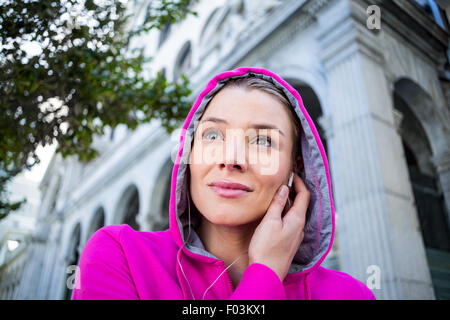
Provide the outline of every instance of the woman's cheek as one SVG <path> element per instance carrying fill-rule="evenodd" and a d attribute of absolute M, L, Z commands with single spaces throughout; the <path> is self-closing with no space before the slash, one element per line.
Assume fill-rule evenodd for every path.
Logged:
<path fill-rule="evenodd" d="M 269 148 L 259 148 L 259 150 L 249 150 L 249 163 L 255 165 L 257 169 L 257 174 L 264 176 L 275 176 L 279 175 L 280 170 L 283 164 L 281 155 L 278 150 L 266 150 Z"/>
<path fill-rule="evenodd" d="M 215 142 L 201 142 L 197 143 L 193 149 L 193 157 L 196 164 L 210 165 L 219 163 L 222 161 L 224 152 L 223 153 L 224 144 L 219 141 Z"/>

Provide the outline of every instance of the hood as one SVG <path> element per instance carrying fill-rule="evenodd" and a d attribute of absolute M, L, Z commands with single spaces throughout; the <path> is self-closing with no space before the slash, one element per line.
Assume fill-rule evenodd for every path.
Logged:
<path fill-rule="evenodd" d="M 203 91 L 198 96 L 185 121 L 181 132 L 178 149 L 172 174 L 169 213 L 171 234 L 178 247 L 182 247 L 184 252 L 196 258 L 205 260 L 218 259 L 205 249 L 200 239 L 194 230 L 200 221 L 200 217 L 196 216 L 193 210 L 188 210 L 188 205 L 191 200 L 189 196 L 189 171 L 188 162 L 195 130 L 194 124 L 200 119 L 208 103 L 219 89 L 230 79 L 250 74 L 271 82 L 285 93 L 300 120 L 301 126 L 300 143 L 304 165 L 300 176 L 310 192 L 310 200 L 304 232 L 304 238 L 297 251 L 290 266 L 289 273 L 307 273 L 320 264 L 325 258 L 332 246 L 335 224 L 331 184 L 328 164 L 324 148 L 314 124 L 307 112 L 300 95 L 297 91 L 279 76 L 269 70 L 261 68 L 244 67 L 220 73 L 210 80 Z"/>

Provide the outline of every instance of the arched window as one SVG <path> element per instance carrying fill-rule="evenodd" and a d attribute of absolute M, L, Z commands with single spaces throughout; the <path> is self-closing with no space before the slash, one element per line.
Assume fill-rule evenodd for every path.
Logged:
<path fill-rule="evenodd" d="M 70 244 L 68 250 L 66 254 L 66 267 L 78 265 L 80 254 L 79 250 L 81 233 L 81 228 L 79 222 L 73 230 L 70 240 Z M 69 278 L 73 274 L 66 273 L 65 280 L 65 287 L 64 300 L 70 300 L 72 295 L 73 288 L 68 286 L 68 282 Z M 67 269 L 63 271 L 67 272 Z"/>
<path fill-rule="evenodd" d="M 139 213 L 139 193 L 137 188 L 134 184 L 127 187 L 120 198 L 115 214 L 114 219 L 114 224 L 127 224 L 136 230 L 140 230 L 140 226 L 137 221 L 137 216 Z"/>
<path fill-rule="evenodd" d="M 412 80 L 404 78 L 397 81 L 394 87 L 393 97 L 395 110 L 401 115 L 401 121 L 399 127 L 403 148 L 416 208 L 418 220 L 426 252 L 428 265 L 430 269 L 431 278 L 437 299 L 449 299 L 450 286 L 445 279 L 450 273 L 450 269 L 446 263 L 450 257 L 450 231 L 448 227 L 445 199 L 442 189 L 439 185 L 439 173 L 433 164 L 433 157 L 434 151 L 431 144 L 434 134 L 439 140 L 439 119 L 433 116 L 434 103 L 430 95 Z"/>
<path fill-rule="evenodd" d="M 158 175 L 153 189 L 151 195 L 150 203 L 151 205 L 150 214 L 148 218 L 152 229 L 152 231 L 160 231 L 165 230 L 169 228 L 169 207 L 171 187 L 171 177 L 174 164 L 170 158 L 161 169 Z"/>
<path fill-rule="evenodd" d="M 130 225 L 133 229 L 138 230 L 140 229 L 139 225 L 136 220 L 137 215 L 139 212 L 139 196 L 137 190 L 134 190 L 133 194 L 130 197 L 128 201 L 126 209 L 127 209 L 126 213 L 123 220 L 123 223 Z"/>
<path fill-rule="evenodd" d="M 215 23 L 214 23 L 219 15 L 220 8 L 221 7 L 214 9 L 210 15 L 209 15 L 204 24 L 200 33 L 199 40 L 200 45 L 206 44 L 204 43 L 209 40 L 210 36 L 214 33 L 215 29 Z"/>
<path fill-rule="evenodd" d="M 172 24 L 168 23 L 162 27 L 160 31 L 158 43 L 158 47 L 159 49 L 162 45 L 167 39 L 170 33 L 171 25 Z"/>
<path fill-rule="evenodd" d="M 95 212 L 93 217 L 89 226 L 88 239 L 99 229 L 105 225 L 105 216 L 103 207 L 99 207 Z"/>
<path fill-rule="evenodd" d="M 191 65 L 191 45 L 190 40 L 183 45 L 183 46 L 179 53 L 175 63 L 174 74 L 174 79 L 172 80 L 176 81 L 180 78 L 181 74 L 186 73 L 186 71 L 190 69 Z"/>

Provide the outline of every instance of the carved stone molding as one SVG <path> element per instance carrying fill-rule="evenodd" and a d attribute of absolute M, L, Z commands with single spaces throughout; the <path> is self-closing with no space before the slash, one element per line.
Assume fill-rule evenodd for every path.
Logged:
<path fill-rule="evenodd" d="M 267 12 L 267 15 L 256 24 L 249 26 L 236 42 L 233 48 L 227 55 L 216 61 L 214 65 L 203 72 L 202 75 L 195 79 L 195 85 L 213 77 L 218 69 L 231 69 L 235 67 L 253 51 L 258 49 L 258 56 L 264 62 L 268 54 L 272 55 L 274 50 L 278 50 L 280 46 L 297 34 L 303 30 L 301 29 L 314 21 L 310 18 L 315 16 L 326 6 L 336 0 L 286 0 L 280 5 Z M 274 39 L 269 38 L 274 35 L 276 31 L 284 26 L 289 26 L 289 31 L 283 36 L 278 36 Z"/>
<path fill-rule="evenodd" d="M 397 109 L 393 109 L 393 112 L 395 124 L 396 129 L 399 134 L 401 133 L 401 126 L 403 118 L 403 114 L 398 110 Z"/>
<path fill-rule="evenodd" d="M 450 151 L 447 151 L 443 153 L 432 158 L 432 161 L 435 166 L 438 173 L 444 173 L 450 171 Z"/>
<path fill-rule="evenodd" d="M 259 56 L 264 60 L 268 60 L 273 53 L 293 39 L 310 26 L 317 22 L 317 14 L 334 0 L 317 0 L 315 1 L 307 1 L 300 9 L 297 13 L 288 19 L 277 30 L 281 30 L 281 32 L 277 32 L 276 37 L 271 41 L 266 42 L 266 44 L 262 43 L 262 46 L 258 48 L 260 53 Z"/>
<path fill-rule="evenodd" d="M 337 12 L 328 23 L 322 25 L 317 37 L 321 47 L 321 55 L 320 57 L 323 62 L 326 69 L 329 69 L 356 52 L 360 52 L 380 64 L 384 63 L 384 58 L 383 51 L 379 44 L 379 35 L 366 28 L 366 21 L 367 17 L 365 11 L 354 5 L 350 5 L 348 9 Z"/>

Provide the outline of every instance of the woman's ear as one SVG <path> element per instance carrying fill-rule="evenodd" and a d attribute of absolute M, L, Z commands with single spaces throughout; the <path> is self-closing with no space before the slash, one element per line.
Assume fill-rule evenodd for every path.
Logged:
<path fill-rule="evenodd" d="M 303 169 L 304 165 L 302 156 L 298 156 L 295 162 L 294 166 L 294 170 L 298 175 Z"/>

